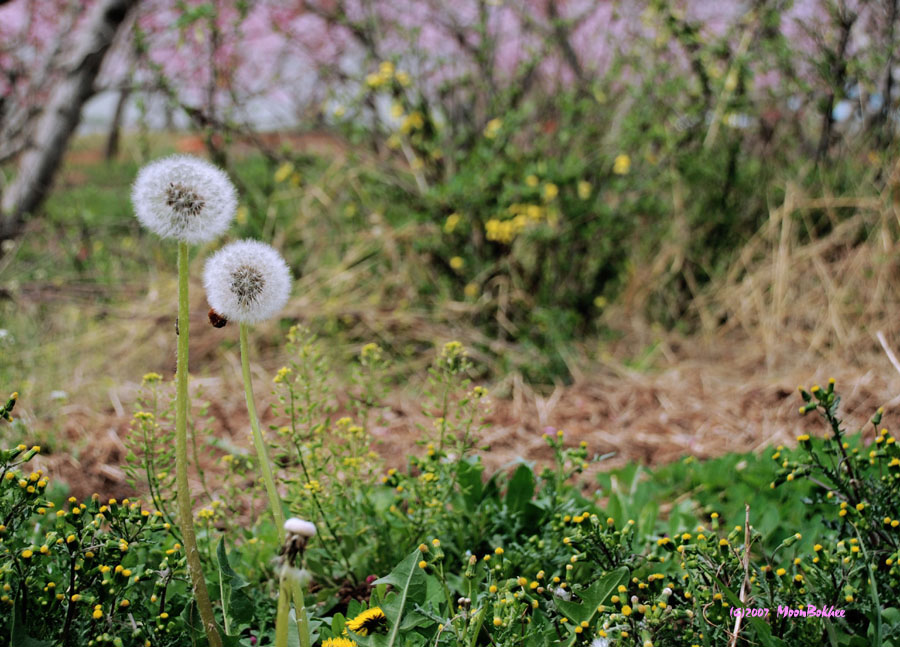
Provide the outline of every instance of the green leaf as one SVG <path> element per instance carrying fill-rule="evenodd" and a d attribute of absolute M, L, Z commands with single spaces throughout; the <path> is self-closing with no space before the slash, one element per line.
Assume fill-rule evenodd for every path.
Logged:
<path fill-rule="evenodd" d="M 234 571 L 230 565 L 224 544 L 224 537 L 220 539 L 217 548 L 217 558 L 220 576 L 224 582 L 234 590 L 240 589 L 248 586 L 248 582 L 244 578 Z"/>
<path fill-rule="evenodd" d="M 223 647 L 243 647 L 242 638 L 240 635 L 230 636 L 220 632 L 221 637 L 223 642 Z"/>
<path fill-rule="evenodd" d="M 21 615 L 19 611 L 14 608 L 12 616 L 12 626 L 10 634 L 10 647 L 53 647 L 53 643 L 39 640 L 30 637 L 21 622 Z"/>
<path fill-rule="evenodd" d="M 458 463 L 457 472 L 458 481 L 465 500 L 470 510 L 474 509 L 481 500 L 484 490 L 482 482 L 482 477 L 483 467 L 479 461 L 473 461 L 465 460 Z"/>
<path fill-rule="evenodd" d="M 556 600 L 556 607 L 567 617 L 577 624 L 585 621 L 590 623 L 599 605 L 604 603 L 613 593 L 619 585 L 627 581 L 629 573 L 628 569 L 623 566 L 601 577 L 589 587 L 577 593 L 582 601 L 576 602 L 561 600 Z"/>
<path fill-rule="evenodd" d="M 231 592 L 229 603 L 230 618 L 233 623 L 240 626 L 248 625 L 252 624 L 256 613 L 253 600 L 249 597 L 245 591 L 239 590 Z"/>
<path fill-rule="evenodd" d="M 224 615 L 230 622 L 239 625 L 252 623 L 254 612 L 253 602 L 242 589 L 248 585 L 247 581 L 232 569 L 229 562 L 224 543 L 224 538 L 220 538 L 216 551 L 221 589 L 221 595 Z M 230 632 L 234 630 L 233 626 L 229 628 Z"/>
<path fill-rule="evenodd" d="M 346 622 L 345 616 L 339 612 L 334 614 L 332 618 L 330 627 L 333 635 L 338 636 L 342 635 Z"/>
<path fill-rule="evenodd" d="M 300 647 L 300 641 L 298 627 L 294 608 L 291 608 L 289 612 L 288 623 L 288 647 Z"/>
<path fill-rule="evenodd" d="M 521 512 L 525 510 L 526 506 L 531 500 L 534 494 L 535 483 L 533 472 L 528 466 L 523 464 L 518 467 L 512 477 L 509 483 L 506 496 L 506 502 L 508 507 L 514 511 Z"/>
<path fill-rule="evenodd" d="M 420 619 L 417 614 L 409 613 L 415 604 L 424 604 L 427 592 L 426 573 L 417 565 L 423 555 L 417 548 L 388 575 L 375 581 L 375 585 L 390 584 L 394 589 L 385 599 L 381 607 L 387 619 L 389 628 L 387 636 L 373 634 L 371 643 L 380 647 L 392 647 L 401 644 L 401 631 L 410 629 L 418 624 Z M 362 644 L 369 641 L 357 640 Z"/>
<path fill-rule="evenodd" d="M 882 621 L 890 627 L 895 628 L 900 626 L 900 609 L 893 607 L 882 609 Z"/>

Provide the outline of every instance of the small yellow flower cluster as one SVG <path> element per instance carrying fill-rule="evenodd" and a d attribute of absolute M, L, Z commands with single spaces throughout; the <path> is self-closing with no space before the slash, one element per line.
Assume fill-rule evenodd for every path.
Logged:
<path fill-rule="evenodd" d="M 490 219 L 485 224 L 485 228 L 486 236 L 488 240 L 507 244 L 511 243 L 518 233 L 527 226 L 527 221 L 520 221 L 516 219 L 503 221 L 496 219 Z"/>
<path fill-rule="evenodd" d="M 380 63 L 378 72 L 367 75 L 365 80 L 368 87 L 376 89 L 388 84 L 395 79 L 399 85 L 403 87 L 407 87 L 411 81 L 409 74 L 401 70 L 395 70 L 394 64 L 388 60 Z"/>
<path fill-rule="evenodd" d="M 520 233 L 532 225 L 545 221 L 553 227 L 558 221 L 559 215 L 557 210 L 536 204 L 524 203 L 513 203 L 506 209 L 512 217 L 508 219 L 492 218 L 485 223 L 486 239 L 493 241 L 508 244 Z M 547 201 L 554 199 L 558 193 L 558 188 L 555 184 L 549 183 L 545 185 L 544 194 Z"/>
<path fill-rule="evenodd" d="M 615 158 L 613 166 L 613 173 L 617 175 L 627 175 L 631 166 L 631 161 L 629 156 L 625 154 L 620 154 Z"/>
<path fill-rule="evenodd" d="M 444 344 L 441 352 L 440 359 L 445 362 L 450 363 L 456 362 L 464 358 L 468 355 L 468 352 L 461 342 L 453 340 Z"/>
<path fill-rule="evenodd" d="M 319 481 L 314 478 L 307 483 L 303 486 L 305 490 L 314 495 L 322 492 L 322 487 Z"/>
<path fill-rule="evenodd" d="M 443 227 L 444 233 L 450 234 L 454 231 L 461 221 L 461 216 L 457 213 L 452 213 L 447 217 Z"/>
<path fill-rule="evenodd" d="M 486 139 L 495 139 L 502 129 L 503 123 L 502 119 L 498 118 L 494 118 L 487 122 L 483 132 Z"/>
<path fill-rule="evenodd" d="M 370 342 L 363 346 L 360 352 L 360 362 L 364 365 L 370 365 L 378 363 L 382 360 L 384 353 L 383 349 L 377 343 Z"/>
<path fill-rule="evenodd" d="M 290 184 L 295 187 L 300 185 L 302 178 L 299 172 L 296 171 L 293 162 L 287 161 L 280 165 L 273 175 L 274 180 L 278 185 L 290 179 Z"/>
<path fill-rule="evenodd" d="M 275 377 L 273 378 L 273 382 L 277 384 L 284 383 L 287 379 L 292 373 L 291 369 L 287 367 L 281 367 L 277 372 Z"/>
<path fill-rule="evenodd" d="M 423 129 L 425 125 L 425 121 L 421 112 L 417 111 L 413 111 L 408 115 L 406 115 L 400 125 L 400 129 L 403 134 L 408 134 L 413 131 Z"/>

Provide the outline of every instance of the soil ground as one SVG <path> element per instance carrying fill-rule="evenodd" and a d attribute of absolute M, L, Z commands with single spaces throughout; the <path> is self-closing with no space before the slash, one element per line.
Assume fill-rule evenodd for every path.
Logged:
<path fill-rule="evenodd" d="M 481 453 L 489 470 L 506 468 L 521 459 L 545 465 L 552 457 L 541 435 L 548 430 L 564 429 L 566 444 L 576 445 L 585 440 L 592 455 L 614 453 L 613 457 L 593 466 L 591 471 L 606 470 L 631 461 L 654 465 L 676 460 L 688 454 L 704 459 L 730 452 L 758 451 L 779 443 L 792 444 L 799 433 L 824 433 L 816 417 L 799 418 L 797 384 L 825 383 L 830 374 L 804 366 L 776 373 L 766 369 L 758 357 L 754 363 L 742 349 L 733 357 L 711 356 L 699 342 L 669 365 L 647 374 L 606 366 L 568 386 L 560 386 L 543 395 L 515 380 L 508 398 L 493 397 L 482 444 L 490 449 Z M 40 462 L 51 475 L 68 483 L 74 496 L 85 497 L 97 491 L 102 497 L 121 497 L 133 494 L 121 468 L 127 451 L 124 439 L 129 432 L 130 412 L 115 406 L 96 414 L 83 405 L 71 404 L 64 411 L 61 446 L 82 447 L 81 452 L 42 456 Z M 843 401 L 841 407 L 849 429 L 861 429 L 878 406 L 886 406 L 885 422 L 889 427 L 898 414 L 891 408 L 900 403 L 900 377 L 885 358 L 874 355 L 858 366 L 843 366 L 835 375 Z M 421 430 L 416 424 L 424 422 L 416 389 L 411 387 L 390 396 L 386 424 L 370 430 L 387 467 L 399 467 L 406 455 L 420 451 Z M 241 388 L 235 380 L 200 379 L 214 422 L 214 433 L 234 445 L 252 451 Z M 272 414 L 266 393 L 276 366 L 268 369 L 258 366 L 254 370 L 263 425 L 284 423 Z M 204 454 L 199 465 L 213 483 L 220 468 L 219 455 Z M 123 403 L 136 393 L 137 385 L 124 385 L 116 397 Z M 589 474 L 585 478 L 586 489 L 592 481 Z"/>

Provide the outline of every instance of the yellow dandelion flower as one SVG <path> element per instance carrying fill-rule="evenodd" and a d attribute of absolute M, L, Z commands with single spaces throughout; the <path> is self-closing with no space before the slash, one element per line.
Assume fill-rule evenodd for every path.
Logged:
<path fill-rule="evenodd" d="M 346 622 L 346 628 L 350 631 L 359 635 L 364 636 L 386 625 L 387 621 L 385 614 L 379 607 L 374 607 L 363 612 Z"/>
<path fill-rule="evenodd" d="M 357 647 L 357 643 L 354 641 L 344 637 L 333 637 L 335 638 L 330 638 L 323 641 L 322 647 Z"/>

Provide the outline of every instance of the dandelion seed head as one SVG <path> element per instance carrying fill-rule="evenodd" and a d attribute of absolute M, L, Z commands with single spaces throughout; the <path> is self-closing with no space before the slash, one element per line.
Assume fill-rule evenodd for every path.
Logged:
<path fill-rule="evenodd" d="M 204 282 L 210 307 L 226 319 L 244 323 L 254 323 L 271 318 L 281 310 L 289 297 L 291 281 L 290 270 L 281 256 L 273 247 L 257 241 L 245 240 L 227 244 L 207 260 L 204 272 Z"/>
<path fill-rule="evenodd" d="M 311 537 L 315 536 L 317 531 L 314 523 L 295 517 L 293 517 L 286 520 L 284 524 L 284 529 L 287 534 L 294 534 L 306 537 Z"/>
<path fill-rule="evenodd" d="M 210 241 L 222 234 L 227 229 L 234 217 L 237 209 L 237 193 L 226 173 L 206 160 L 186 155 L 176 155 L 157 160 L 143 167 L 136 178 L 132 191 L 132 200 L 136 214 L 141 224 L 163 238 L 173 238 L 192 244 Z"/>

